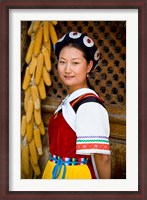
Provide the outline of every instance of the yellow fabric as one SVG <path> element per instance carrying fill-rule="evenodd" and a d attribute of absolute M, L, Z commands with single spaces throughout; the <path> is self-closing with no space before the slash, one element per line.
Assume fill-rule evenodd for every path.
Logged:
<path fill-rule="evenodd" d="M 85 164 L 81 165 L 76 165 L 70 166 L 66 166 L 66 172 L 65 179 L 92 179 L 90 171 L 87 165 Z M 49 161 L 48 161 L 46 165 L 45 169 L 43 173 L 42 179 L 52 179 L 52 172 L 56 164 L 56 163 Z M 58 179 L 62 179 L 62 176 L 64 167 L 63 165 L 59 176 L 58 175 Z"/>

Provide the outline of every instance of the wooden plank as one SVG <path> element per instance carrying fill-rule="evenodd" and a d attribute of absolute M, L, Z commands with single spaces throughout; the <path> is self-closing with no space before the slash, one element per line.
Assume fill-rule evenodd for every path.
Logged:
<path fill-rule="evenodd" d="M 126 139 L 126 126 L 121 124 L 118 124 L 110 123 L 110 134 L 111 138 L 122 139 Z"/>
<path fill-rule="evenodd" d="M 126 147 L 125 140 L 110 139 L 111 147 L 111 158 L 112 174 L 112 179 L 126 179 Z"/>

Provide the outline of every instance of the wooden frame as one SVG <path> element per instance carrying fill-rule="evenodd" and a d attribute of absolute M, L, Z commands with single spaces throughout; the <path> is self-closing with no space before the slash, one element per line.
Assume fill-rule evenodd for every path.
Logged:
<path fill-rule="evenodd" d="M 146 190 L 145 190 L 147 186 L 145 181 L 147 177 L 147 174 L 145 173 L 146 159 L 145 154 L 146 150 L 145 141 L 146 138 L 145 133 L 146 128 L 145 123 L 146 116 L 145 111 L 145 76 L 146 72 L 145 68 L 145 64 L 147 60 L 145 57 L 146 49 L 145 43 L 146 41 L 145 35 L 146 31 L 145 20 L 147 17 L 147 9 L 146 11 L 147 2 L 144 0 L 130 0 L 129 2 L 124 0 L 119 1 L 107 0 L 100 1 L 96 0 L 91 2 L 86 0 L 80 2 L 76 0 L 73 2 L 65 0 L 59 1 L 53 0 L 55 1 L 13 1 L 15 2 L 7 1 L 2 1 L 1 4 L 1 42 L 1 71 L 0 78 L 1 84 L 0 88 L 1 96 L 1 101 L 0 105 L 1 117 L 0 121 L 1 121 L 0 131 L 1 135 L 1 155 L 0 157 L 2 162 L 0 164 L 1 173 L 0 174 L 0 181 L 1 185 L 0 194 L 1 199 L 30 199 L 34 198 L 39 199 L 75 199 L 73 198 L 82 199 L 128 199 L 133 198 L 134 200 L 141 199 L 146 199 L 147 195 Z M 39 8 L 43 9 L 47 7 L 50 8 L 61 8 L 67 9 L 72 8 L 76 9 L 83 8 L 88 8 L 95 9 L 93 8 L 106 9 L 118 9 L 122 8 L 129 9 L 138 9 L 139 11 L 139 71 L 139 114 L 139 133 L 139 191 L 133 192 L 91 192 L 93 191 L 87 192 L 34 192 L 10 192 L 9 189 L 9 140 L 8 141 L 9 133 L 9 110 L 10 106 L 9 101 L 9 69 L 8 55 L 9 49 L 9 36 L 8 38 L 9 22 L 8 17 L 9 9 L 18 9 L 23 8 L 27 9 L 32 8 L 34 9 Z"/>

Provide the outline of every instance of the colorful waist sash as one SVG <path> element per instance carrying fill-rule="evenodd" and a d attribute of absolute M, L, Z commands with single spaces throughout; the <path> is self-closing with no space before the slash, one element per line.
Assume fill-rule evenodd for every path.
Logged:
<path fill-rule="evenodd" d="M 56 164 L 53 170 L 52 175 L 52 179 L 57 179 L 61 171 L 62 167 L 63 164 L 64 168 L 62 176 L 62 180 L 63 179 L 65 178 L 66 170 L 66 166 L 76 165 L 80 165 L 85 164 L 88 162 L 88 158 L 72 158 L 62 157 L 51 154 L 50 155 L 50 159 L 48 159 L 52 162 L 56 163 Z"/>

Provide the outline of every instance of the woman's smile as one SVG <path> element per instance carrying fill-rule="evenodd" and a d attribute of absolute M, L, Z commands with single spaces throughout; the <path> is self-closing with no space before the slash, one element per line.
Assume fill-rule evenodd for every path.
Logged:
<path fill-rule="evenodd" d="M 75 76 L 68 75 L 64 75 L 64 78 L 67 80 L 72 80 Z"/>

